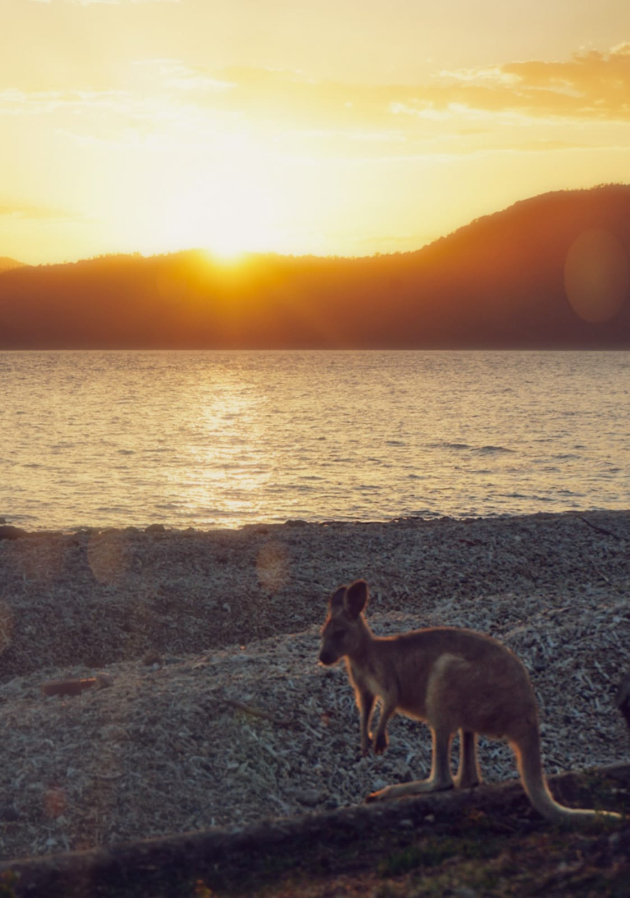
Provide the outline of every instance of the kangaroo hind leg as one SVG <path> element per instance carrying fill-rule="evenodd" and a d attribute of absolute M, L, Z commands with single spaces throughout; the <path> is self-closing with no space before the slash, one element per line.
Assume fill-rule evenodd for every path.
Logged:
<path fill-rule="evenodd" d="M 369 795 L 365 801 L 369 802 L 387 800 L 407 795 L 412 795 L 451 789 L 454 785 L 450 767 L 450 750 L 452 739 L 452 733 L 445 729 L 441 730 L 432 730 L 433 745 L 432 762 L 432 770 L 429 778 L 425 780 L 415 781 L 388 786 Z"/>
<path fill-rule="evenodd" d="M 482 779 L 478 764 L 477 753 L 477 734 L 471 731 L 460 729 L 459 734 L 460 743 L 459 746 L 459 765 L 457 774 L 454 781 L 455 788 L 460 788 L 465 789 L 472 788 L 480 784 Z"/>

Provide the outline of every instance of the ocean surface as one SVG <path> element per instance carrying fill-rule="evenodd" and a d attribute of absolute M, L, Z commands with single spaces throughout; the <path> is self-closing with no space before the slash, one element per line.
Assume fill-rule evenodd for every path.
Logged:
<path fill-rule="evenodd" d="M 0 518 L 29 530 L 116 526 L 231 527 L 258 522 L 345 520 L 387 520 L 408 516 L 481 516 L 574 510 L 630 508 L 630 353 L 560 352 L 134 352 L 56 352 L 0 352 Z"/>

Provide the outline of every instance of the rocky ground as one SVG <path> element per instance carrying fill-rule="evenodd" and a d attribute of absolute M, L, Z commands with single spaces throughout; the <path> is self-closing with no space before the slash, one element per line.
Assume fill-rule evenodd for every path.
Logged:
<path fill-rule="evenodd" d="M 546 769 L 552 773 L 628 759 L 628 732 L 614 702 L 618 682 L 630 665 L 629 573 L 630 511 L 463 520 L 411 520 L 388 523 L 255 526 L 236 531 L 171 531 L 163 529 L 32 534 L 0 541 L 0 855 L 5 858 L 114 845 L 125 841 L 223 826 L 235 831 L 266 818 L 325 813 L 361 802 L 366 793 L 390 781 L 425 776 L 431 761 L 428 734 L 424 726 L 398 717 L 390 726 L 390 747 L 384 758 L 359 758 L 357 713 L 343 667 L 326 670 L 317 665 L 318 632 L 325 615 L 327 596 L 337 585 L 363 575 L 371 586 L 369 621 L 379 634 L 438 623 L 465 626 L 491 633 L 516 651 L 528 667 L 540 702 Z M 497 743 L 484 743 L 479 754 L 487 781 L 516 776 L 510 749 Z M 40 687 L 51 681 L 101 675 L 105 681 L 76 695 L 46 696 Z"/>

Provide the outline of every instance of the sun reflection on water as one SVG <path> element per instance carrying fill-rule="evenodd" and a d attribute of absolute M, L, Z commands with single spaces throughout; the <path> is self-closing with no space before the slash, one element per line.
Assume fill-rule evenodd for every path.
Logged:
<path fill-rule="evenodd" d="M 629 367 L 626 353 L 485 353 L 149 352 L 65 353 L 0 354 L 0 374 L 6 389 L 0 415 L 5 440 L 0 458 L 0 511 L 27 529 L 146 526 L 157 521 L 173 527 L 236 527 L 248 523 L 305 520 L 383 520 L 408 515 L 520 513 L 594 507 L 623 508 L 630 504 L 627 470 L 630 466 L 627 421 L 630 414 Z M 109 538 L 93 543 L 89 558 L 96 579 L 112 580 L 128 561 Z M 60 560 L 52 558 L 27 576 L 52 577 Z"/>
<path fill-rule="evenodd" d="M 244 522 L 251 518 L 271 478 L 274 465 L 274 452 L 270 446 L 268 452 L 260 453 L 260 448 L 265 442 L 265 413 L 263 408 L 267 401 L 264 395 L 251 389 L 247 381 L 239 380 L 238 374 L 224 370 L 217 377 L 213 377 L 211 385 L 202 389 L 192 399 L 198 415 L 198 421 L 189 425 L 192 431 L 188 452 L 191 468 L 196 472 L 181 498 L 182 505 L 191 509 L 204 508 L 209 517 L 226 517 L 233 521 Z"/>

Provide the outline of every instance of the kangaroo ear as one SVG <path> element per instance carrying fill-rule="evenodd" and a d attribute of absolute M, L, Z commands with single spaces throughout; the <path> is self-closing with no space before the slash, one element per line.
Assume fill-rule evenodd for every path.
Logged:
<path fill-rule="evenodd" d="M 345 585 L 337 589 L 331 596 L 329 602 L 330 611 L 334 613 L 342 610 L 344 606 L 344 602 L 346 594 L 347 588 Z"/>
<path fill-rule="evenodd" d="M 361 579 L 356 581 L 346 588 L 345 607 L 346 611 L 351 618 L 357 618 L 366 606 L 368 598 L 368 586 L 365 580 Z"/>

